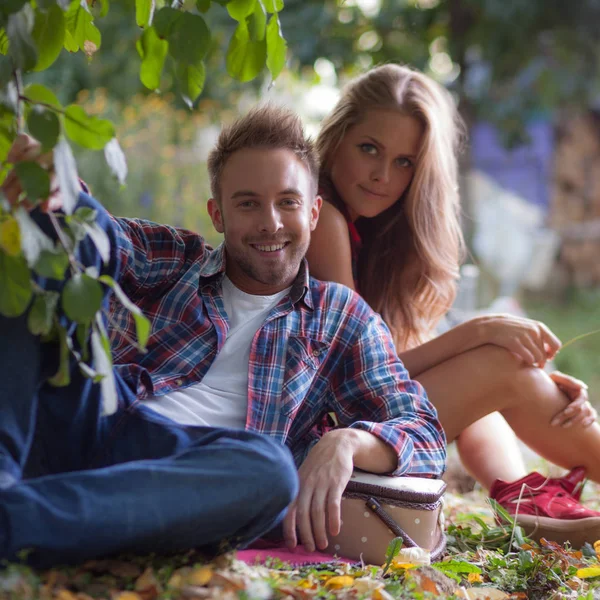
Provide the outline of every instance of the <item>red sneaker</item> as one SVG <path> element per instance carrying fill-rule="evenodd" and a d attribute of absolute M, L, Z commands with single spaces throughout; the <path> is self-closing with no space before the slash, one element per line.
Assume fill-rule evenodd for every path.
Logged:
<path fill-rule="evenodd" d="M 495 480 L 489 495 L 515 517 L 516 523 L 523 527 L 528 536 L 538 540 L 542 537 L 559 543 L 570 542 L 573 547 L 580 547 L 586 542 L 592 543 L 600 538 L 600 512 L 594 511 L 583 506 L 577 500 L 580 496 L 581 483 L 586 474 L 582 468 L 577 468 L 561 478 L 547 478 L 536 472 L 530 474 L 514 482 Z"/>

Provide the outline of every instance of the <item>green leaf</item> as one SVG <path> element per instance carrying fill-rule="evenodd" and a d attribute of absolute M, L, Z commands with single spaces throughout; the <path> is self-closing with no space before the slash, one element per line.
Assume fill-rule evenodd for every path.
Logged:
<path fill-rule="evenodd" d="M 9 41 L 8 36 L 5 29 L 0 29 L 0 54 L 5 55 L 9 54 L 8 53 Z"/>
<path fill-rule="evenodd" d="M 136 327 L 136 334 L 138 342 L 142 350 L 144 350 L 150 335 L 151 329 L 150 321 L 145 317 L 139 307 L 133 303 L 115 280 L 108 275 L 101 275 L 99 280 L 113 289 L 120 303 L 133 315 Z"/>
<path fill-rule="evenodd" d="M 24 92 L 25 97 L 35 103 L 41 103 L 50 105 L 55 107 L 61 109 L 62 107 L 55 94 L 49 89 L 41 84 L 34 83 L 25 87 Z"/>
<path fill-rule="evenodd" d="M 189 108 L 193 108 L 193 105 L 202 92 L 205 81 L 205 64 L 201 62 L 198 66 L 190 65 L 180 65 L 177 69 L 176 74 L 180 87 L 182 98 Z"/>
<path fill-rule="evenodd" d="M 37 62 L 37 52 L 35 44 L 31 34 L 34 23 L 34 14 L 31 5 L 27 4 L 17 13 L 13 14 L 9 17 L 6 30 L 9 42 L 9 54 L 17 67 L 24 71 L 30 70 L 34 68 Z"/>
<path fill-rule="evenodd" d="M 95 209 L 88 207 L 84 206 L 78 208 L 69 219 L 69 221 L 75 218 L 78 222 L 82 223 L 94 224 L 96 220 L 97 216 L 97 212 Z"/>
<path fill-rule="evenodd" d="M 96 313 L 101 307 L 103 296 L 103 292 L 102 287 L 98 281 L 85 274 L 77 273 L 69 280 L 63 289 L 62 294 L 62 307 L 68 318 L 77 323 L 88 323 L 92 321 Z"/>
<path fill-rule="evenodd" d="M 117 138 L 113 138 L 104 148 L 104 152 L 106 161 L 113 174 L 114 174 L 121 185 L 124 185 L 128 171 L 126 158 L 121 148 Z"/>
<path fill-rule="evenodd" d="M 267 16 L 264 8 L 261 2 L 257 1 L 255 5 L 255 9 L 248 19 L 250 38 L 254 41 L 260 41 L 264 39 L 266 32 Z"/>
<path fill-rule="evenodd" d="M 24 5 L 29 1 L 27 0 L 3 0 L 1 8 L 0 7 L 0 12 L 6 15 L 10 15 L 11 14 L 16 13 L 22 9 Z"/>
<path fill-rule="evenodd" d="M 9 256 L 0 250 L 0 314 L 9 317 L 17 317 L 24 313 L 28 306 L 32 296 L 32 291 L 29 270 L 25 258 L 21 256 L 15 257 Z"/>
<path fill-rule="evenodd" d="M 275 13 L 279 12 L 284 9 L 284 4 L 283 0 L 262 0 L 264 4 L 265 8 L 268 13 Z"/>
<path fill-rule="evenodd" d="M 53 247 L 51 250 L 45 249 L 40 252 L 38 259 L 33 268 L 36 273 L 43 277 L 62 281 L 65 276 L 65 272 L 69 264 L 69 259 L 65 250 L 61 247 Z"/>
<path fill-rule="evenodd" d="M 477 566 L 466 561 L 455 559 L 450 559 L 452 560 L 436 563 L 433 565 L 436 569 L 445 573 L 462 574 L 468 574 L 470 573 L 481 574 L 482 570 Z"/>
<path fill-rule="evenodd" d="M 95 369 L 103 378 L 100 383 L 103 402 L 103 407 L 102 414 L 105 416 L 116 413 L 118 405 L 118 398 L 116 392 L 112 362 L 110 343 L 102 322 L 101 316 L 97 314 L 95 327 L 93 328 L 91 336 L 91 346 Z"/>
<path fill-rule="evenodd" d="M 138 26 L 143 28 L 149 25 L 151 22 L 155 7 L 155 0 L 135 0 L 136 14 L 136 22 Z"/>
<path fill-rule="evenodd" d="M 166 40 L 160 39 L 154 27 L 149 27 L 143 33 L 141 37 L 136 44 L 138 52 L 142 60 L 140 68 L 140 80 L 145 87 L 152 90 L 159 88 L 161 76 L 166 56 L 169 48 L 169 44 Z"/>
<path fill-rule="evenodd" d="M 80 187 L 75 160 L 68 142 L 62 137 L 54 149 L 54 163 L 58 182 L 61 193 L 63 208 L 66 214 L 69 215 L 73 212 L 77 203 L 80 191 Z"/>
<path fill-rule="evenodd" d="M 244 82 L 252 80 L 261 72 L 265 65 L 266 57 L 266 40 L 260 41 L 252 41 L 249 36 L 249 32 L 245 21 L 239 23 L 230 41 L 226 59 L 227 71 L 229 75 L 238 80 Z"/>
<path fill-rule="evenodd" d="M 52 251 L 54 247 L 53 242 L 34 221 L 29 214 L 29 212 L 22 207 L 18 207 L 14 212 L 14 216 L 19 225 L 22 250 L 29 267 L 32 268 L 36 263 L 42 251 Z M 36 164 L 38 163 L 19 163 L 15 168 L 19 174 L 19 165 Z"/>
<path fill-rule="evenodd" d="M 31 333 L 35 335 L 47 335 L 50 331 L 52 327 L 54 314 L 57 306 L 60 295 L 58 292 L 48 291 L 35 296 L 35 298 L 28 315 L 28 328 Z"/>
<path fill-rule="evenodd" d="M 395 557 L 397 556 L 402 548 L 403 543 L 403 539 L 400 537 L 396 537 L 389 543 L 386 550 L 385 559 L 385 566 L 384 564 L 382 575 L 385 575 Z"/>
<path fill-rule="evenodd" d="M 44 151 L 52 149 L 57 143 L 60 133 L 60 123 L 57 114 L 40 106 L 35 106 L 30 112 L 27 121 L 27 126 L 31 135 L 41 143 Z"/>
<path fill-rule="evenodd" d="M 34 203 L 41 200 L 45 200 L 50 195 L 50 181 L 48 173 L 41 165 L 36 162 L 30 161 L 25 161 L 15 165 L 14 169 L 21 183 L 28 200 Z"/>
<path fill-rule="evenodd" d="M 175 9 L 168 7 L 164 7 L 156 13 L 153 23 L 153 26 L 161 39 L 165 39 L 169 36 L 173 26 L 181 17 L 183 13 Z"/>
<path fill-rule="evenodd" d="M 65 17 L 63 12 L 59 6 L 55 5 L 50 7 L 47 11 L 36 10 L 35 23 L 32 33 L 32 37 L 36 45 L 38 54 L 38 59 L 34 69 L 36 71 L 41 71 L 46 69 L 56 61 L 63 47 L 65 34 Z"/>
<path fill-rule="evenodd" d="M 180 18 L 175 20 L 170 30 L 168 37 L 170 55 L 180 63 L 192 65 L 198 65 L 202 60 L 210 48 L 211 37 L 210 32 L 203 18 L 199 15 L 186 12 L 181 14 Z"/>
<path fill-rule="evenodd" d="M 211 0 L 196 0 L 196 7 L 199 11 L 203 13 L 207 12 L 210 8 L 211 2 Z"/>
<path fill-rule="evenodd" d="M 226 7 L 229 14 L 231 18 L 239 22 L 245 21 L 246 17 L 250 15 L 254 12 L 257 0 L 232 0 L 227 3 Z"/>
<path fill-rule="evenodd" d="M 77 105 L 72 104 L 67 107 L 65 111 L 65 131 L 68 137 L 82 146 L 90 149 L 101 150 L 115 135 L 114 125 L 110 121 L 87 115 L 82 107 Z"/>
<path fill-rule="evenodd" d="M 10 129 L 2 124 L 0 124 L 0 165 L 5 161 L 11 148 L 14 137 L 14 132 Z M 2 183 L 3 179 L 0 175 L 0 184 Z M 2 171 L 0 168 L 0 174 Z"/>
<path fill-rule="evenodd" d="M 277 15 L 273 15 L 270 19 L 267 29 L 266 40 L 267 38 L 267 57 L 266 61 L 267 67 L 271 73 L 273 80 L 277 78 L 285 65 L 287 50 L 287 44 L 281 33 L 279 20 Z"/>
<path fill-rule="evenodd" d="M 101 44 L 101 36 L 100 32 L 93 23 L 93 17 L 87 9 L 87 5 L 83 5 L 78 2 L 73 2 L 69 8 L 66 15 L 66 28 L 64 46 L 69 52 L 76 52 L 81 49 L 89 56 L 99 49 Z"/>
<path fill-rule="evenodd" d="M 66 330 L 60 325 L 56 327 L 59 339 L 59 355 L 60 359 L 59 366 L 57 373 L 48 380 L 49 384 L 55 387 L 64 387 L 70 384 L 70 358 L 69 347 Z"/>

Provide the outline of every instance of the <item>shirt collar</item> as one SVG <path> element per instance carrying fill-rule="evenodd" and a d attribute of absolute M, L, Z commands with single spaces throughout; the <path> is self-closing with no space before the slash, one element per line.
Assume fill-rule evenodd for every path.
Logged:
<path fill-rule="evenodd" d="M 290 297 L 292 304 L 296 304 L 302 300 L 308 308 L 314 309 L 314 305 L 311 293 L 310 284 L 310 278 L 307 260 L 303 259 L 300 266 L 298 274 L 292 285 L 290 293 Z M 211 251 L 207 259 L 201 266 L 199 276 L 201 284 L 213 277 L 220 282 L 225 272 L 226 258 L 224 241 L 218 247 Z"/>

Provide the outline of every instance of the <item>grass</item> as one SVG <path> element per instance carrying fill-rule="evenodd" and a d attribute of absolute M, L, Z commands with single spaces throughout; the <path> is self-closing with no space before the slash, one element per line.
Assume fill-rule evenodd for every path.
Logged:
<path fill-rule="evenodd" d="M 576 336 L 600 329 L 600 289 L 592 290 L 570 289 L 559 299 L 549 300 L 534 296 L 530 296 L 524 299 L 523 304 L 528 316 L 543 322 L 559 337 L 564 344 Z M 600 333 L 577 341 L 558 353 L 555 359 L 556 368 L 586 382 L 589 387 L 589 398 L 596 407 L 600 407 Z"/>

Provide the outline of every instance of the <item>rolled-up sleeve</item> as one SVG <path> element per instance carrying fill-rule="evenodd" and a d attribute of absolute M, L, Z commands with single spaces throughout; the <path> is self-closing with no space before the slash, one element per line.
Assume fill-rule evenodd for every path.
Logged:
<path fill-rule="evenodd" d="M 390 474 L 432 477 L 440 477 L 445 470 L 446 452 L 446 439 L 435 408 L 428 399 L 425 390 L 418 382 L 411 380 L 407 371 L 396 354 L 389 330 L 378 315 L 371 312 L 354 343 L 348 345 L 337 373 L 332 382 L 332 393 L 335 412 L 341 425 L 370 432 L 393 448 L 398 457 L 397 468 Z"/>

